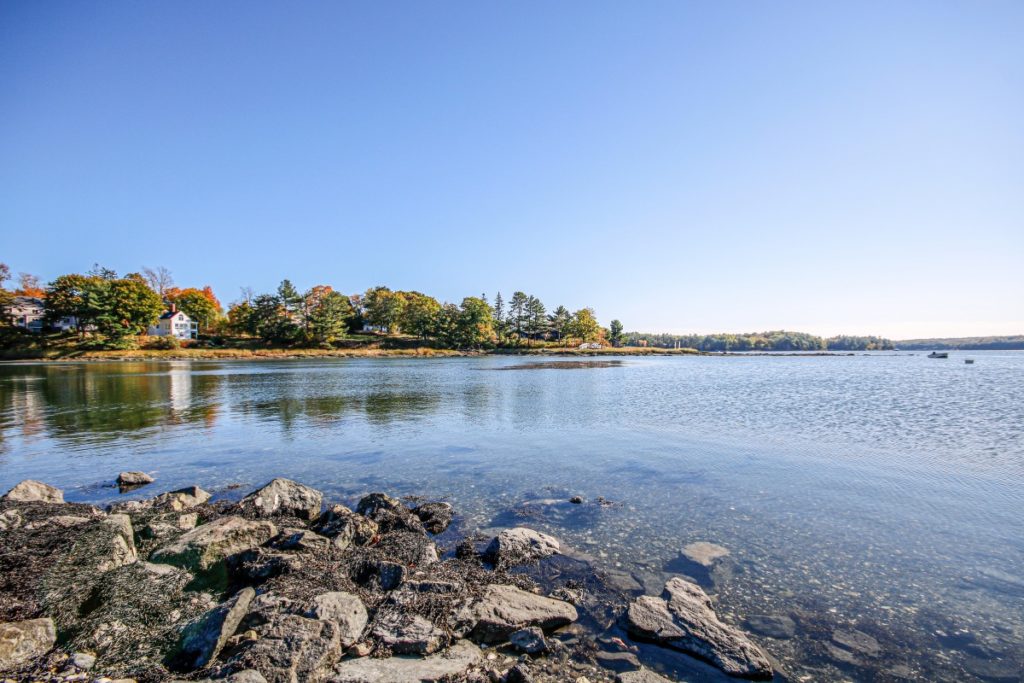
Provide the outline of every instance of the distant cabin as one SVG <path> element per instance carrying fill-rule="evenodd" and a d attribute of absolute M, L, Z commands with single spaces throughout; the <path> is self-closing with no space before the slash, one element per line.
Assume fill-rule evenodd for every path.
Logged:
<path fill-rule="evenodd" d="M 55 323 L 48 326 L 44 322 L 45 310 L 45 303 L 42 298 L 21 296 L 15 296 L 12 305 L 8 307 L 8 313 L 11 317 L 14 325 L 38 333 L 48 328 L 63 331 L 75 328 L 77 323 L 74 317 L 63 318 Z"/>
<path fill-rule="evenodd" d="M 171 309 L 162 314 L 155 325 L 149 326 L 148 335 L 162 337 L 175 337 L 179 339 L 196 339 L 198 335 L 198 323 L 193 321 L 190 317 L 183 312 L 176 310 L 176 306 L 172 304 Z"/>

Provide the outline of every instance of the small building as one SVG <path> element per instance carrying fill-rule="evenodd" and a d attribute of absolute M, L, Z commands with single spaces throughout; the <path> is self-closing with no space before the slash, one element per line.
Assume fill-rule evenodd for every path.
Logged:
<path fill-rule="evenodd" d="M 190 317 L 183 312 L 177 310 L 173 303 L 170 309 L 161 315 L 156 324 L 149 327 L 147 335 L 162 337 L 175 337 L 179 339 L 196 339 L 198 335 L 198 323 L 193 321 Z"/>
<path fill-rule="evenodd" d="M 16 296 L 12 304 L 7 310 L 12 319 L 13 325 L 27 329 L 34 332 L 42 332 L 44 325 L 45 306 L 42 299 L 34 297 Z"/>

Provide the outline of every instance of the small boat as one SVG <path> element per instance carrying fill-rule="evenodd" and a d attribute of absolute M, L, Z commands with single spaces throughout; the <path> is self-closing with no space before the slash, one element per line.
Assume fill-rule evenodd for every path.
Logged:
<path fill-rule="evenodd" d="M 929 358 L 944 359 L 948 358 L 948 352 L 942 352 L 932 351 L 927 357 Z"/>
<path fill-rule="evenodd" d="M 974 364 L 974 359 L 965 359 L 965 364 Z"/>

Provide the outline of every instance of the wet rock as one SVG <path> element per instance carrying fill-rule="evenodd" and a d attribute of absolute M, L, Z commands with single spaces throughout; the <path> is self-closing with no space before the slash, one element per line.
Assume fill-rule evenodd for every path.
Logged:
<path fill-rule="evenodd" d="M 420 520 L 427 531 L 432 534 L 439 534 L 445 531 L 450 524 L 454 516 L 454 512 L 453 508 L 449 503 L 443 502 L 432 502 L 416 507 L 412 511 Z"/>
<path fill-rule="evenodd" d="M 528 654 L 538 654 L 548 649 L 548 645 L 543 632 L 539 627 L 528 627 L 513 632 L 509 637 L 509 642 L 518 649 Z"/>
<path fill-rule="evenodd" d="M 717 544 L 702 541 L 689 544 L 682 549 L 680 556 L 666 565 L 666 571 L 684 574 L 703 586 L 708 587 L 720 586 L 733 576 L 734 564 L 731 559 L 729 550 Z"/>
<path fill-rule="evenodd" d="M 559 541 L 552 536 L 523 527 L 504 530 L 490 542 L 483 555 L 496 566 L 507 567 L 533 562 L 559 552 Z"/>
<path fill-rule="evenodd" d="M 751 631 L 760 635 L 777 639 L 787 639 L 792 638 L 795 634 L 796 625 L 792 618 L 787 615 L 750 615 L 745 621 L 746 628 Z"/>
<path fill-rule="evenodd" d="M 11 670 L 19 667 L 47 653 L 54 645 L 56 641 L 56 628 L 53 621 L 48 618 L 21 621 L 0 623 L 0 672 Z"/>
<path fill-rule="evenodd" d="M 423 534 L 427 533 L 420 519 L 399 501 L 382 493 L 371 493 L 359 501 L 356 512 L 376 522 L 381 533 L 386 533 L 392 531 L 406 531 Z"/>
<path fill-rule="evenodd" d="M 714 611 L 710 599 L 696 584 L 674 577 L 665 584 L 664 599 L 650 596 L 642 596 L 631 603 L 627 612 L 628 629 L 633 635 L 686 653 L 708 661 L 729 675 L 769 681 L 772 677 L 772 667 L 764 653 L 739 630 L 720 621 Z"/>
<path fill-rule="evenodd" d="M 55 504 L 64 503 L 63 492 L 59 489 L 39 481 L 31 480 L 24 480 L 16 485 L 5 494 L 4 499 L 13 502 L 39 502 Z"/>
<path fill-rule="evenodd" d="M 584 501 L 583 497 L 577 495 L 577 496 L 570 497 L 569 502 L 576 505 L 579 505 L 584 503 Z"/>
<path fill-rule="evenodd" d="M 1024 668 L 1018 663 L 1008 660 L 998 660 L 969 657 L 964 661 L 964 668 L 970 674 L 988 683 L 1018 683 L 1024 679 Z"/>
<path fill-rule="evenodd" d="M 673 683 L 672 681 L 648 669 L 640 669 L 635 671 L 623 672 L 617 675 L 616 679 L 616 683 Z"/>
<path fill-rule="evenodd" d="M 314 683 L 329 679 L 331 668 L 340 658 L 342 650 L 338 628 L 333 622 L 310 619 L 295 615 L 282 615 L 258 630 L 259 638 L 240 646 L 239 650 L 223 667 L 225 671 L 236 672 L 247 669 L 254 669 L 262 673 L 269 683 L 296 683 L 309 681 Z"/>
<path fill-rule="evenodd" d="M 344 647 L 348 647 L 358 641 L 366 625 L 368 618 L 367 612 L 361 600 L 351 593 L 338 591 L 321 594 L 315 597 L 306 615 L 312 618 L 334 622 L 339 628 L 339 635 L 341 643 Z"/>
<path fill-rule="evenodd" d="M 407 613 L 399 609 L 386 609 L 378 613 L 371 629 L 371 636 L 382 645 L 396 654 L 431 654 L 448 644 L 448 635 L 423 616 Z"/>
<path fill-rule="evenodd" d="M 603 668 L 620 673 L 625 672 L 638 670 L 642 668 L 639 659 L 631 652 L 601 652 L 596 653 L 595 658 L 596 663 Z"/>
<path fill-rule="evenodd" d="M 226 601 L 208 612 L 184 630 L 182 637 L 181 650 L 188 663 L 187 669 L 194 669 L 206 666 L 216 658 L 228 640 L 236 631 L 255 596 L 255 591 L 247 586 Z"/>
<path fill-rule="evenodd" d="M 605 585 L 616 591 L 627 593 L 632 592 L 643 591 L 643 586 L 632 574 L 625 572 L 612 570 L 603 573 L 602 577 Z"/>
<path fill-rule="evenodd" d="M 459 608 L 455 616 L 456 630 L 478 642 L 488 643 L 503 642 L 514 632 L 524 627 L 537 626 L 543 629 L 553 629 L 574 622 L 578 617 L 576 609 L 568 603 L 530 593 L 509 585 L 488 585 L 481 597 L 468 600 Z"/>
<path fill-rule="evenodd" d="M 372 520 L 360 514 L 356 514 L 343 505 L 334 505 L 321 515 L 313 527 L 314 531 L 325 537 L 330 538 L 336 547 L 343 550 L 352 546 L 362 546 L 371 543 L 377 536 L 379 532 L 378 525 Z"/>
<path fill-rule="evenodd" d="M 306 529 L 289 527 L 281 530 L 279 534 L 269 543 L 271 547 L 283 550 L 292 550 L 300 552 L 323 552 L 329 549 L 332 545 L 331 539 Z"/>
<path fill-rule="evenodd" d="M 156 480 L 151 476 L 143 472 L 135 471 L 127 471 L 119 473 L 116 482 L 121 490 L 129 490 L 153 483 Z"/>
<path fill-rule="evenodd" d="M 241 510 L 252 513 L 260 517 L 270 517 L 280 515 L 288 515 L 307 520 L 314 520 L 320 515 L 322 504 L 322 495 L 320 491 L 288 479 L 275 478 L 271 482 L 242 499 L 239 504 Z"/>
<path fill-rule="evenodd" d="M 384 659 L 366 658 L 345 660 L 336 666 L 330 679 L 331 683 L 408 683 L 412 681 L 431 683 L 443 680 L 458 680 L 470 669 L 481 664 L 485 660 L 482 651 L 471 643 L 459 641 L 446 650 L 424 658 L 414 657 L 392 657 Z"/>
<path fill-rule="evenodd" d="M 229 516 L 216 519 L 184 534 L 170 543 L 156 549 L 151 555 L 151 561 L 174 565 L 198 572 L 208 572 L 230 555 L 244 551 L 266 542 L 278 532 L 272 523 L 265 521 L 252 521 L 236 516 Z"/>
<path fill-rule="evenodd" d="M 877 656 L 881 650 L 878 641 L 873 637 L 861 631 L 854 629 L 850 630 L 836 629 L 832 635 L 832 641 L 837 645 L 851 652 L 871 657 Z"/>

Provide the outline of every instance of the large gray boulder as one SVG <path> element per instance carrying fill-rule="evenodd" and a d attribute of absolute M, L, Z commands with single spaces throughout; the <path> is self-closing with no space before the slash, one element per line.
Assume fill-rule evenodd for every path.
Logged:
<path fill-rule="evenodd" d="M 259 628 L 257 640 L 247 642 L 225 665 L 227 671 L 257 670 L 271 683 L 317 683 L 328 679 L 333 666 L 340 658 L 342 651 L 339 629 L 333 622 L 311 619 L 300 616 L 286 614 Z"/>
<path fill-rule="evenodd" d="M 368 614 L 361 600 L 355 595 L 345 592 L 338 591 L 321 594 L 313 598 L 311 605 L 306 615 L 312 618 L 334 622 L 339 628 L 339 635 L 343 646 L 348 647 L 358 641 L 368 621 Z"/>
<path fill-rule="evenodd" d="M 38 502 L 58 504 L 64 503 L 63 492 L 59 489 L 39 481 L 31 480 L 24 480 L 16 485 L 5 494 L 4 499 L 14 502 Z"/>
<path fill-rule="evenodd" d="M 320 491 L 285 478 L 276 478 L 263 487 L 243 498 L 238 505 L 241 509 L 261 517 L 269 517 L 281 515 L 289 515 L 307 520 L 314 520 L 320 515 L 323 495 Z"/>
<path fill-rule="evenodd" d="M 558 553 L 560 549 L 559 541 L 552 536 L 524 527 L 518 527 L 500 532 L 490 543 L 485 550 L 485 557 L 497 566 L 508 567 L 533 562 Z"/>
<path fill-rule="evenodd" d="M 18 668 L 36 658 L 46 654 L 56 643 L 56 629 L 52 620 L 48 618 L 0 623 L 0 673 Z"/>
<path fill-rule="evenodd" d="M 181 651 L 189 669 L 194 669 L 206 666 L 216 658 L 228 640 L 236 631 L 243 618 L 246 614 L 255 595 L 255 590 L 247 586 L 237 593 L 228 600 L 209 611 L 185 629 L 182 636 Z"/>
<path fill-rule="evenodd" d="M 471 668 L 480 665 L 485 659 L 479 647 L 465 641 L 459 641 L 446 650 L 424 658 L 416 657 L 393 657 L 382 659 L 366 657 L 346 660 L 337 665 L 330 679 L 331 683 L 408 683 L 413 682 L 432 683 L 444 680 L 457 680 Z"/>
<path fill-rule="evenodd" d="M 489 585 L 481 597 L 468 600 L 457 611 L 454 617 L 456 632 L 482 643 L 494 643 L 506 641 L 512 633 L 524 627 L 535 626 L 545 629 L 554 629 L 576 621 L 578 617 L 575 607 L 569 603 L 533 594 L 509 585 Z"/>
<path fill-rule="evenodd" d="M 629 605 L 627 616 L 628 629 L 635 636 L 700 658 L 716 666 L 728 675 L 759 680 L 770 680 L 773 674 L 772 667 L 764 653 L 738 629 L 719 620 L 713 609 L 711 601 L 701 588 L 694 583 L 675 577 L 667 582 L 662 598 L 642 596 Z"/>
<path fill-rule="evenodd" d="M 154 550 L 150 557 L 151 561 L 174 565 L 198 572 L 207 572 L 219 565 L 226 557 L 261 545 L 277 534 L 277 529 L 273 523 L 266 521 L 254 521 L 235 516 L 229 516 L 216 519 L 185 533 L 169 543 Z"/>

